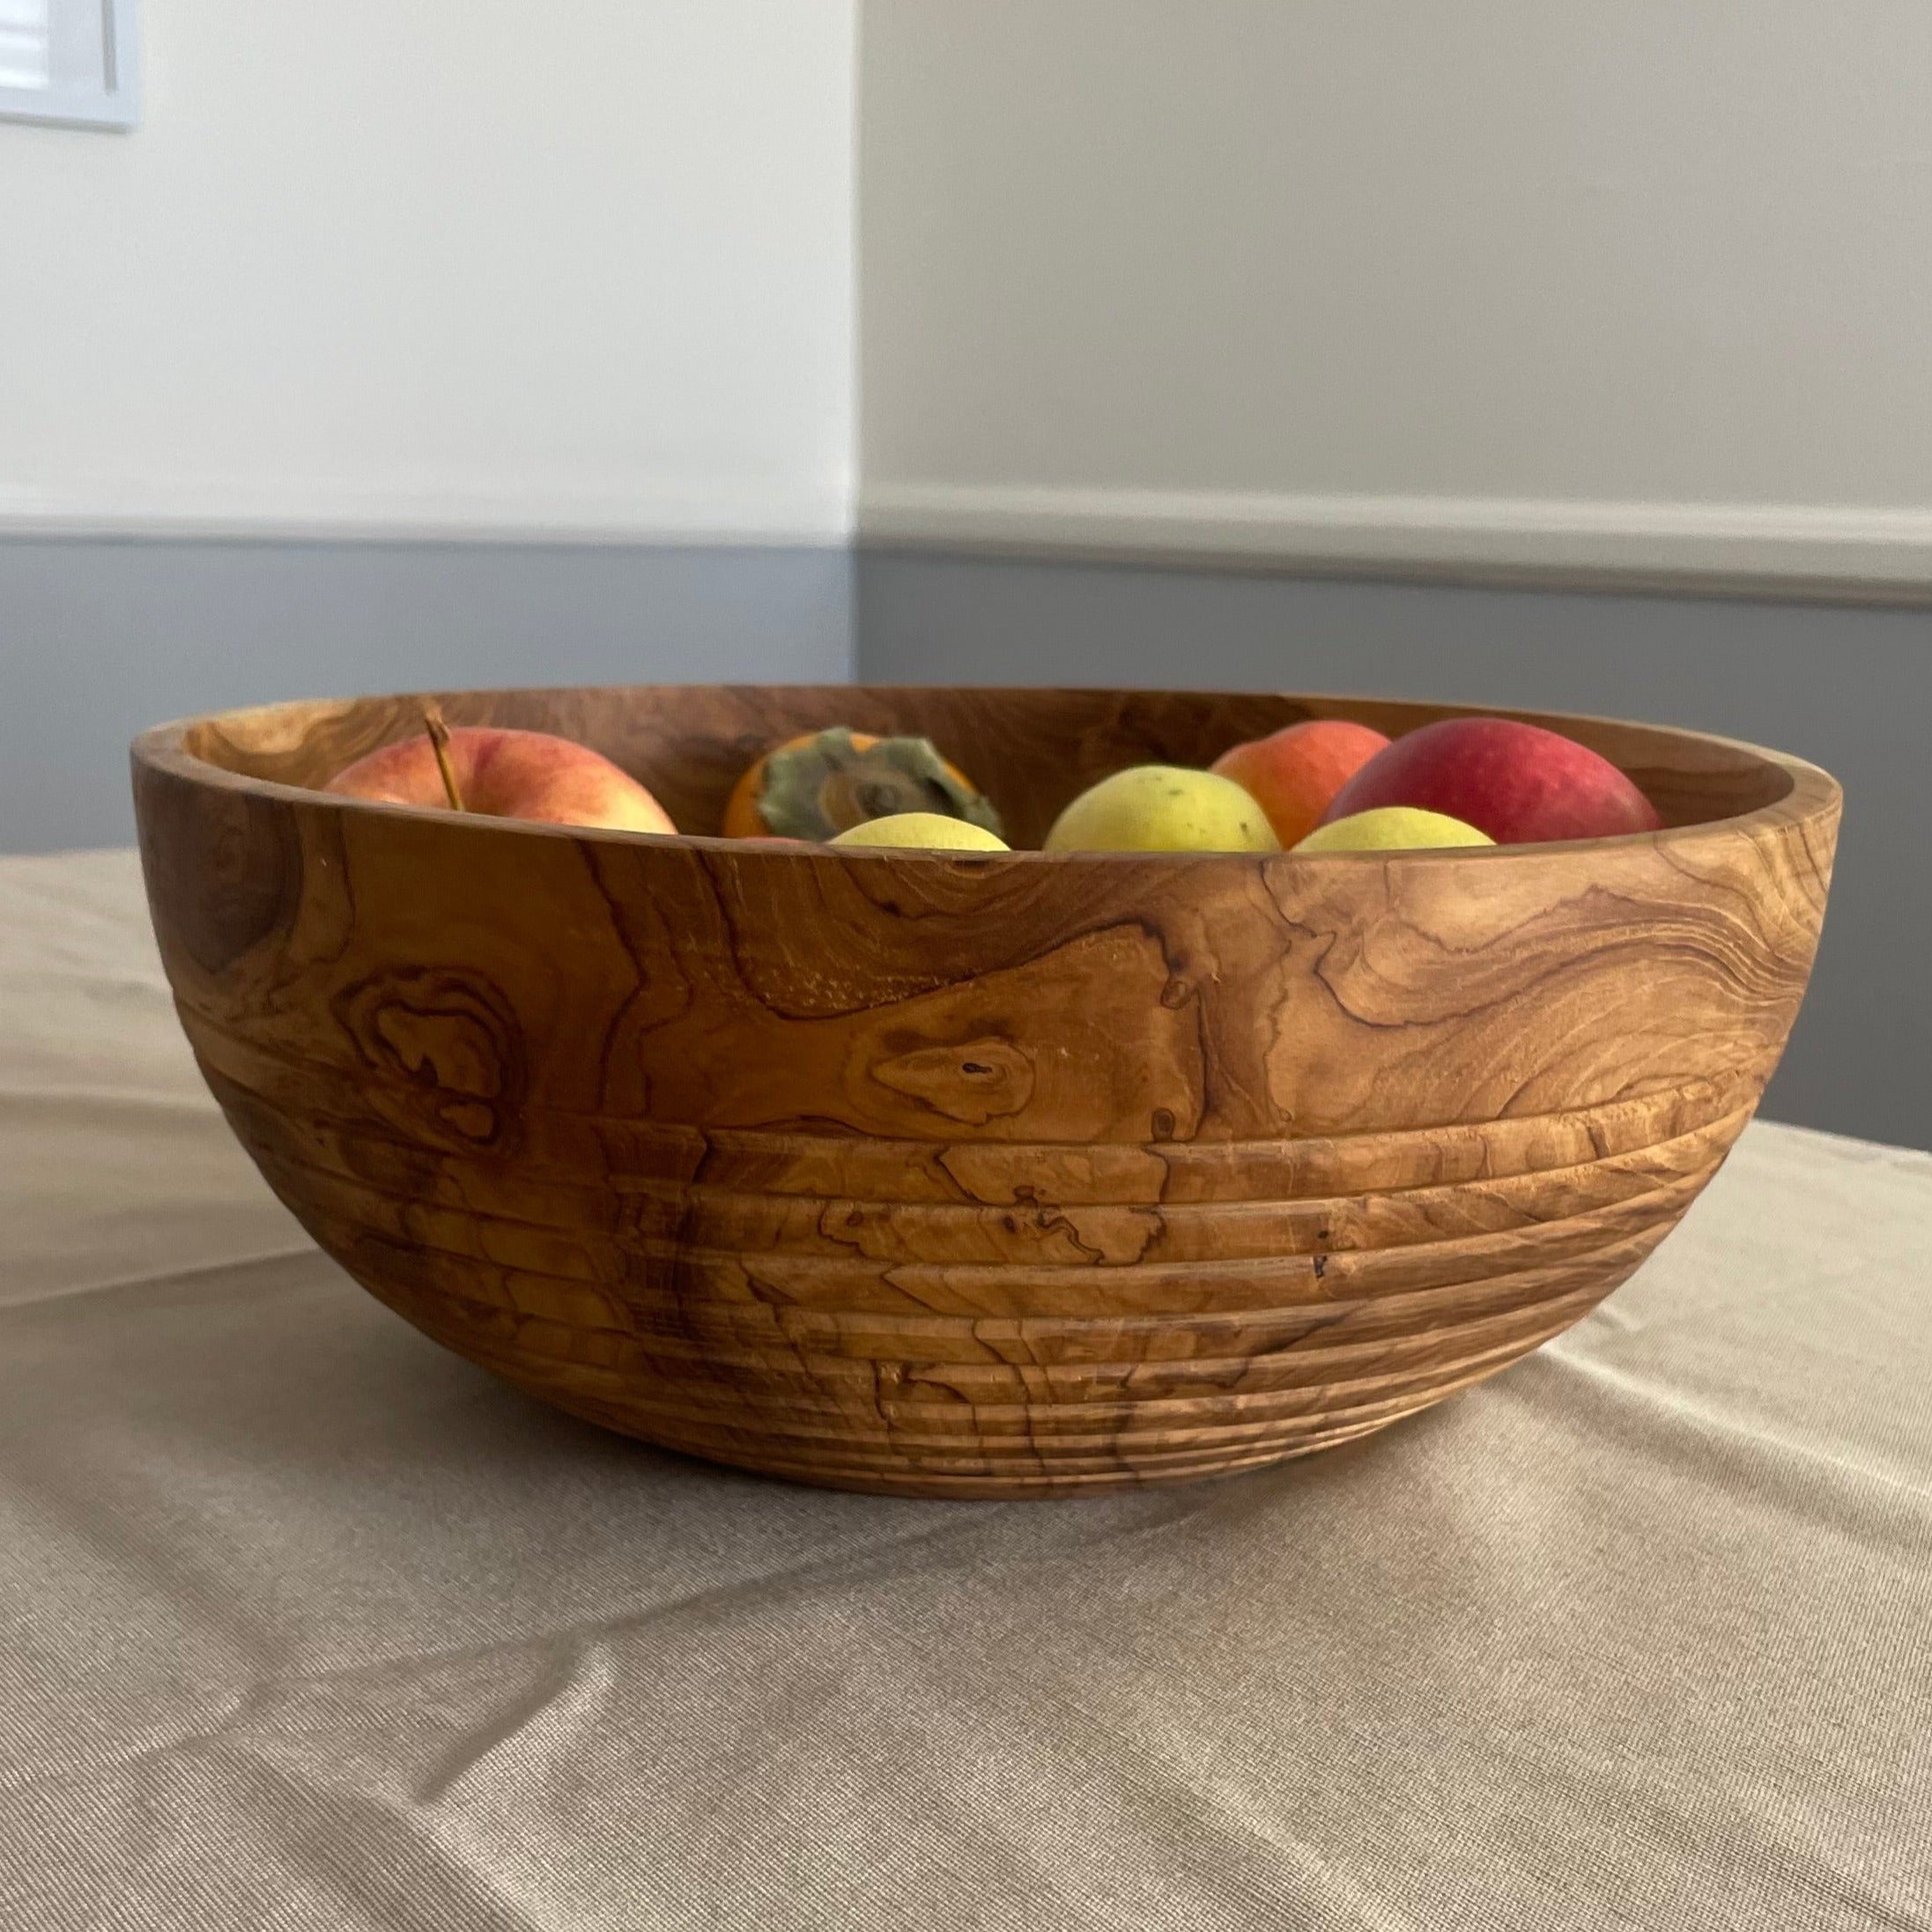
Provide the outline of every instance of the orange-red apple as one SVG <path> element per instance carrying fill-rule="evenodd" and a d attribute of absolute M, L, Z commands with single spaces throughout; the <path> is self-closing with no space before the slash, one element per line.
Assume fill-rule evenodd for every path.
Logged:
<path fill-rule="evenodd" d="M 551 734 L 504 728 L 452 727 L 447 737 L 451 773 L 464 809 L 479 814 L 537 822 L 655 833 L 674 833 L 677 828 L 653 795 L 614 764 L 588 747 Z M 448 801 L 433 744 L 427 735 L 416 735 L 371 752 L 338 773 L 325 788 L 329 792 L 381 803 L 448 809 Z"/>
<path fill-rule="evenodd" d="M 1293 847 L 1320 823 L 1334 796 L 1355 772 L 1391 742 L 1381 733 L 1351 721 L 1323 719 L 1298 722 L 1264 737 L 1235 745 L 1213 764 L 1211 770 L 1240 784 L 1261 806 L 1284 848 Z"/>
<path fill-rule="evenodd" d="M 1524 722 L 1494 716 L 1447 719 L 1403 735 L 1359 769 L 1329 803 L 1324 823 L 1384 806 L 1410 806 L 1441 813 L 1476 827 L 1501 845 L 1599 838 L 1656 830 L 1662 819 L 1637 786 L 1614 765 L 1574 740 Z"/>

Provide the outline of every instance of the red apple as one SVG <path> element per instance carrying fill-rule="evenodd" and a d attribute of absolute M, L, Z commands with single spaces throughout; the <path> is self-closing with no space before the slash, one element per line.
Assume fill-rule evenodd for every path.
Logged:
<path fill-rule="evenodd" d="M 1348 720 L 1323 720 L 1299 722 L 1264 737 L 1235 745 L 1215 761 L 1211 770 L 1240 784 L 1261 806 L 1284 849 L 1292 847 L 1316 826 L 1338 790 L 1356 771 L 1390 744 L 1383 734 Z"/>
<path fill-rule="evenodd" d="M 651 793 L 607 759 L 586 746 L 551 734 L 501 728 L 453 727 L 447 737 L 451 773 L 464 809 L 483 815 L 552 824 L 671 834 L 677 829 Z M 331 793 L 381 803 L 448 809 L 448 800 L 430 737 L 420 733 L 377 750 L 337 773 L 324 788 Z"/>
<path fill-rule="evenodd" d="M 1361 767 L 1329 803 L 1324 823 L 1383 806 L 1412 806 L 1447 815 L 1477 827 L 1501 845 L 1599 838 L 1656 830 L 1662 820 L 1642 792 L 1618 769 L 1595 752 L 1558 733 L 1497 716 L 1447 719 L 1405 734 Z"/>

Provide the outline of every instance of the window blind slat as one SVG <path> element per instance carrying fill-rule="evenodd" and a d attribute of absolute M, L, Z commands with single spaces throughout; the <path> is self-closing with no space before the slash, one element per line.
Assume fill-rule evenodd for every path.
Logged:
<path fill-rule="evenodd" d="M 52 83 L 52 69 L 49 0 L 0 0 L 0 85 L 44 89 Z"/>

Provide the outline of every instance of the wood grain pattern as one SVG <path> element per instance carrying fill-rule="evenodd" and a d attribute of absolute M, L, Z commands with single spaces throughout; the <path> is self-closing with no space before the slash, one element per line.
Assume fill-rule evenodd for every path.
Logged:
<path fill-rule="evenodd" d="M 154 730 L 135 745 L 136 796 L 152 914 L 185 1028 L 230 1122 L 280 1196 L 355 1278 L 429 1335 L 570 1411 L 687 1452 L 815 1483 L 929 1496 L 1053 1495 L 1224 1473 L 1361 1436 L 1503 1367 L 1595 1307 L 1669 1232 L 1751 1116 L 1801 1000 L 1823 919 L 1839 810 L 1838 787 L 1802 762 L 1691 733 L 1524 714 L 1588 743 L 1637 777 L 1667 820 L 1662 833 L 1583 845 L 1375 855 L 956 855 L 742 847 L 711 837 L 735 779 L 772 742 L 829 723 L 931 737 L 996 800 L 1023 842 L 1092 780 L 1136 760 L 1206 764 L 1230 744 L 1310 715 L 1351 715 L 1394 734 L 1455 708 L 1254 694 L 668 687 L 436 694 L 451 721 L 557 730 L 596 746 L 654 789 L 686 835 L 655 840 L 373 806 L 307 788 L 419 722 L 414 698 L 271 707 Z"/>

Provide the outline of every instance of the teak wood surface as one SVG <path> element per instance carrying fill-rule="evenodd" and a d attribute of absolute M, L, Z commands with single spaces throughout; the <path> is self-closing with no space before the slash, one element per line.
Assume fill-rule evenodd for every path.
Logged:
<path fill-rule="evenodd" d="M 711 838 L 732 782 L 773 742 L 825 724 L 929 736 L 994 797 L 1023 844 L 1094 778 L 1137 761 L 1206 764 L 1231 744 L 1308 715 L 1348 715 L 1395 734 L 1457 708 L 1292 696 L 840 687 L 640 687 L 436 694 L 449 721 L 547 729 L 594 745 L 651 786 L 686 835 L 656 840 L 366 804 L 305 788 L 421 722 L 412 697 L 284 705 L 157 729 L 133 752 L 142 851 L 155 924 L 186 1032 L 229 1121 L 279 1195 L 352 1276 L 433 1337 L 566 1410 L 684 1452 L 818 1484 L 926 1496 L 1052 1495 L 1221 1474 L 1359 1437 L 1492 1373 L 1577 1321 L 1652 1252 L 1714 1173 L 1754 1108 L 1800 1004 L 1824 915 L 1839 803 L 1836 783 L 1801 760 L 1690 733 L 1521 713 L 1589 743 L 1634 776 L 1667 821 L 1662 833 L 1580 844 L 1372 855 L 930 855 L 736 845 Z"/>

